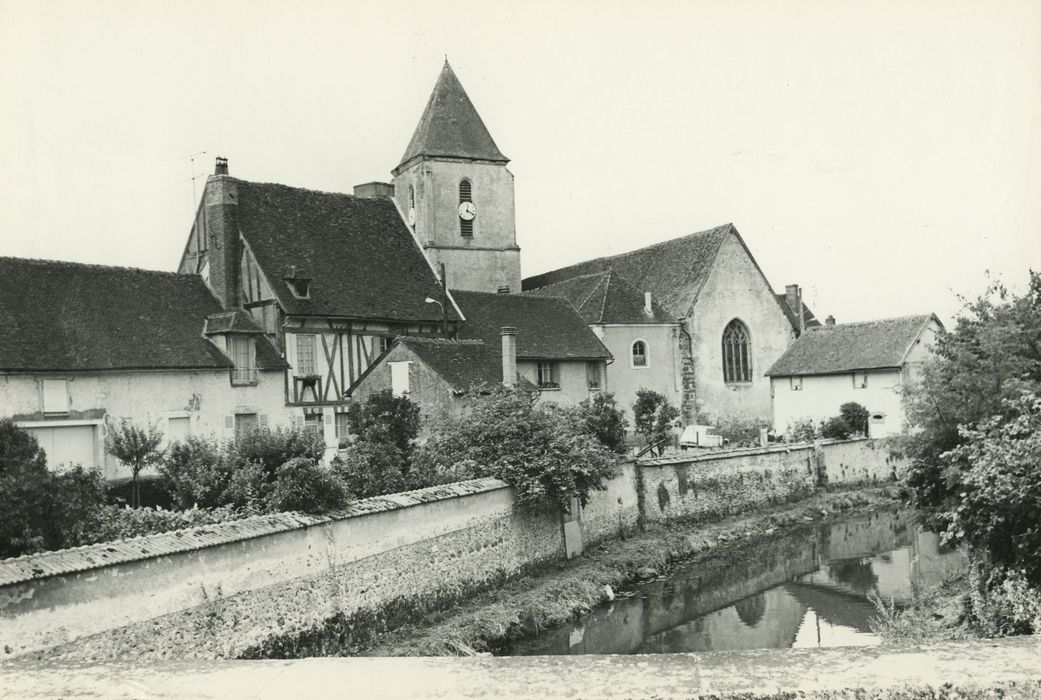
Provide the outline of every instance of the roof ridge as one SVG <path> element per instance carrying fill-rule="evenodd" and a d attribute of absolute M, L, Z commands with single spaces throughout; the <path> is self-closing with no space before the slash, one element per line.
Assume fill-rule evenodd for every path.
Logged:
<path fill-rule="evenodd" d="M 100 271 L 122 271 L 190 278 L 200 278 L 196 273 L 183 273 L 178 271 L 158 270 L 129 266 L 109 265 L 103 264 L 40 258 L 30 258 L 14 256 L 0 256 L 0 263 L 7 262 L 24 263 L 41 266 L 73 268 L 88 268 Z"/>
<path fill-rule="evenodd" d="M 916 319 L 928 319 L 935 315 L 931 312 L 918 314 L 910 314 L 899 316 L 871 320 L 841 323 L 837 323 L 833 325 L 824 325 L 812 327 L 807 329 L 815 332 L 822 331 L 831 331 L 835 329 L 893 322 Z"/>
<path fill-rule="evenodd" d="M 483 346 L 487 345 L 483 339 L 456 338 L 428 337 L 422 336 L 399 336 L 400 341 L 404 343 L 417 342 L 425 344 L 465 345 Z"/>
<path fill-rule="evenodd" d="M 316 189 L 283 183 L 277 182 L 265 182 L 250 180 L 228 176 L 220 176 L 220 177 L 249 185 L 264 187 L 279 187 L 292 190 L 327 196 L 344 197 L 360 201 L 384 201 L 392 198 L 388 196 L 361 196 L 348 192 L 340 192 Z"/>

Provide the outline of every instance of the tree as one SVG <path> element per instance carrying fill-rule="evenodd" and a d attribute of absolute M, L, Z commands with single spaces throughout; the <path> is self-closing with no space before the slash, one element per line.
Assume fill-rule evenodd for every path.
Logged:
<path fill-rule="evenodd" d="M 412 467 L 416 441 L 420 423 L 420 407 L 406 396 L 394 396 L 389 389 L 368 396 L 364 403 L 352 403 L 349 409 L 349 423 L 356 438 L 348 448 L 338 469 L 353 497 L 363 498 L 427 486 L 425 475 L 415 473 Z"/>
<path fill-rule="evenodd" d="M 578 411 L 578 418 L 583 424 L 587 432 L 594 436 L 606 447 L 613 452 L 624 455 L 626 448 L 626 436 L 627 422 L 621 410 L 618 406 L 613 394 L 600 392 L 591 399 L 586 399 L 579 404 Z"/>
<path fill-rule="evenodd" d="M 162 458 L 165 451 L 159 448 L 164 436 L 155 425 L 150 424 L 145 428 L 138 427 L 124 418 L 116 425 L 110 428 L 106 441 L 106 450 L 131 470 L 133 483 L 132 506 L 137 508 L 140 504 L 140 497 L 138 477 L 143 469 L 159 462 Z"/>
<path fill-rule="evenodd" d="M 420 407 L 405 395 L 394 396 L 390 390 L 386 390 L 369 395 L 364 403 L 352 403 L 348 413 L 351 432 L 359 438 L 368 442 L 393 444 L 404 454 L 409 454 L 417 437 L 420 423 Z"/>
<path fill-rule="evenodd" d="M 863 406 L 856 402 L 848 402 L 841 405 L 840 410 L 840 416 L 847 426 L 850 434 L 867 436 L 868 432 L 869 411 Z"/>
<path fill-rule="evenodd" d="M 633 405 L 633 411 L 636 432 L 644 436 L 649 446 L 656 446 L 657 454 L 661 455 L 664 451 L 663 442 L 670 436 L 674 421 L 680 414 L 679 410 L 670 403 L 663 395 L 648 389 L 640 389 L 637 393 L 637 398 Z"/>
<path fill-rule="evenodd" d="M 433 434 L 415 457 L 424 469 L 437 473 L 448 473 L 463 469 L 469 477 L 494 476 L 514 486 L 519 505 L 530 505 L 551 503 L 564 510 L 570 509 L 572 498 L 585 506 L 592 491 L 605 488 L 607 480 L 614 475 L 617 457 L 586 431 L 574 412 L 538 403 L 536 394 L 520 388 L 496 387 L 490 394 L 476 398 L 468 415 L 448 418 L 442 428 Z"/>
<path fill-rule="evenodd" d="M 1022 296 L 1016 296 L 1000 283 L 992 283 L 980 298 L 966 303 L 952 330 L 939 335 L 934 352 L 934 360 L 925 367 L 921 381 L 909 393 L 907 400 L 909 421 L 920 428 L 910 441 L 909 452 L 912 460 L 908 481 L 916 507 L 925 515 L 942 518 L 945 510 L 958 500 L 963 464 L 942 461 L 941 455 L 966 442 L 965 434 L 959 431 L 960 426 L 973 427 L 992 417 L 1009 415 L 1007 400 L 1015 399 L 1021 391 L 1041 388 L 1041 274 L 1031 271 L 1028 289 Z"/>
<path fill-rule="evenodd" d="M 15 425 L 9 420 L 0 420 L 0 512 L 4 513 L 0 520 L 0 557 L 12 556 L 45 548 L 48 544 L 47 518 L 50 508 L 50 475 L 47 470 L 45 453 L 31 433 Z"/>

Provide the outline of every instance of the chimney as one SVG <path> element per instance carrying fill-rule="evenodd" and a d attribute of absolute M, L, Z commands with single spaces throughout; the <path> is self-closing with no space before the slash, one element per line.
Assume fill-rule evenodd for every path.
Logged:
<path fill-rule="evenodd" d="M 507 326 L 501 327 L 502 349 L 502 360 L 503 384 L 507 386 L 514 386 L 516 382 L 517 369 L 516 360 L 516 328 Z"/>
<path fill-rule="evenodd" d="M 353 186 L 354 196 L 363 198 L 390 197 L 394 197 L 394 187 L 391 183 L 377 182 L 371 182 Z"/>
<path fill-rule="evenodd" d="M 648 317 L 653 315 L 652 301 L 652 297 L 651 292 L 645 292 L 644 297 L 644 312 Z"/>
<path fill-rule="evenodd" d="M 500 285 L 497 289 L 497 294 L 508 294 L 512 291 L 509 285 Z"/>
<path fill-rule="evenodd" d="M 228 164 L 228 159 L 217 155 L 214 175 L 229 175 Z"/>
<path fill-rule="evenodd" d="M 796 284 L 790 284 L 785 286 L 785 292 L 786 302 L 793 312 L 797 315 L 799 336 L 805 332 L 805 316 L 803 302 L 801 292 L 801 288 Z"/>
<path fill-rule="evenodd" d="M 834 326 L 836 323 L 835 317 L 832 315 L 828 315 L 826 319 L 825 320 L 825 325 L 828 326 Z"/>

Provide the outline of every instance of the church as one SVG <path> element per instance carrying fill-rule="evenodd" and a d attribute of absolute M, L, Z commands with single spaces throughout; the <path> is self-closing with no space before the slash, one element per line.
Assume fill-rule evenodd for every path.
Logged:
<path fill-rule="evenodd" d="M 508 163 L 447 60 L 390 182 L 370 182 L 355 187 L 352 196 L 235 179 L 222 158 L 207 183 L 180 265 L 180 272 L 199 274 L 227 309 L 245 309 L 289 364 L 285 386 L 286 406 L 300 409 L 299 421 L 324 428 L 328 442 L 343 437 L 346 401 L 384 387 L 407 392 L 422 404 L 443 406 L 445 393 L 465 394 L 469 361 L 473 384 L 488 382 L 493 364 L 497 382 L 526 381 L 539 388 L 542 399 L 572 405 L 604 391 L 613 393 L 622 409 L 629 410 L 639 388 L 656 390 L 681 409 L 683 423 L 734 418 L 769 424 L 771 412 L 770 382 L 763 375 L 805 327 L 819 325 L 794 286 L 776 295 L 736 228 L 728 224 L 620 255 L 591 260 L 523 279 L 515 220 L 514 181 Z M 407 343 L 393 352 L 397 340 L 428 337 L 468 343 Z M 503 339 L 502 328 L 513 328 L 515 346 Z M 429 381 L 451 365 L 441 382 Z"/>

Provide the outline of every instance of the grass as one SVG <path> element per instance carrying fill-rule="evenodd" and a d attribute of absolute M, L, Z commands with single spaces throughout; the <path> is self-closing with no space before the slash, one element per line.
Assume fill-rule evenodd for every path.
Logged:
<path fill-rule="evenodd" d="M 967 574 L 951 572 L 940 584 L 924 587 L 915 585 L 912 592 L 912 602 L 909 607 L 899 608 L 890 600 L 886 600 L 874 593 L 869 594 L 869 599 L 876 607 L 876 616 L 871 624 L 872 631 L 877 634 L 888 644 L 911 644 L 971 638 L 978 636 L 970 630 L 965 613 L 969 587 Z"/>

